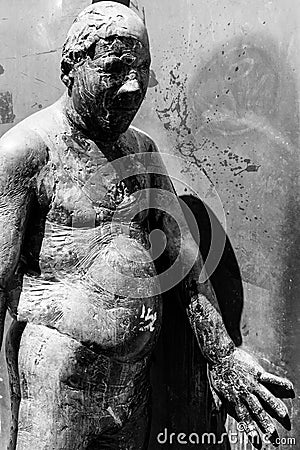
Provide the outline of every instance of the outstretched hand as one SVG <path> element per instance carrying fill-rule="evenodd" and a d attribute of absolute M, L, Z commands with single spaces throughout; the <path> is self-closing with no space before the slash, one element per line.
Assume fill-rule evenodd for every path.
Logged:
<path fill-rule="evenodd" d="M 287 429 L 290 430 L 290 421 L 287 408 L 280 398 L 290 398 L 294 397 L 293 385 L 289 380 L 271 374 L 265 371 L 259 363 L 248 353 L 242 349 L 236 348 L 232 354 L 224 359 L 220 362 L 211 364 L 209 368 L 209 374 L 211 386 L 215 390 L 217 394 L 227 405 L 229 414 L 233 416 L 240 424 L 240 430 L 244 430 L 247 434 L 250 441 L 256 448 L 261 449 L 262 443 L 258 430 L 259 428 L 274 446 L 278 445 L 278 434 L 272 418 L 274 418 Z"/>

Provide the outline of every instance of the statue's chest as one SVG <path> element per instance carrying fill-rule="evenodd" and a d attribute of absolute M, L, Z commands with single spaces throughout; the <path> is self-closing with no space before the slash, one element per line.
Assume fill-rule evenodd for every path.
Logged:
<path fill-rule="evenodd" d="M 53 183 L 50 206 L 47 217 L 50 221 L 76 227 L 89 226 L 109 220 L 119 220 L 123 221 L 140 220 L 144 218 L 146 210 L 149 204 L 149 198 L 150 179 L 140 160 L 133 155 L 120 157 L 110 163 L 104 153 L 91 144 L 82 151 L 82 147 L 78 149 L 75 142 L 72 146 L 63 144 L 50 161 L 46 175 Z"/>

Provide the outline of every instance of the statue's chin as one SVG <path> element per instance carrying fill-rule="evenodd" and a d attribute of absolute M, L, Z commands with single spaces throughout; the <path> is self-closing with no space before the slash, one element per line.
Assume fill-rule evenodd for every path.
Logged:
<path fill-rule="evenodd" d="M 99 127 L 98 131 L 99 130 L 101 130 L 101 134 L 108 140 L 112 140 L 116 137 L 125 132 L 129 127 L 131 122 L 127 121 L 128 122 L 124 122 L 116 124 L 112 124 L 106 127 Z"/>
<path fill-rule="evenodd" d="M 128 127 L 129 128 L 130 124 L 128 124 L 128 125 L 120 127 L 114 128 L 104 128 L 99 126 L 98 128 L 94 128 L 92 135 L 95 141 L 106 142 L 108 143 L 117 141 L 121 134 L 122 134 L 127 131 Z"/>
<path fill-rule="evenodd" d="M 122 108 L 109 111 L 108 110 L 105 118 L 105 111 L 101 110 L 102 111 L 88 112 L 87 110 L 83 111 L 82 108 L 77 108 L 77 121 L 78 126 L 86 130 L 87 134 L 96 140 L 103 141 L 109 141 L 109 142 L 117 140 L 122 133 L 126 132 L 133 120 L 137 112 L 138 108 L 132 109 L 126 109 Z"/>
<path fill-rule="evenodd" d="M 135 111 L 134 114 L 132 112 L 125 117 L 122 115 L 118 117 L 113 117 L 106 122 L 100 121 L 97 129 L 98 133 L 101 129 L 101 134 L 108 140 L 112 140 L 116 137 L 125 132 L 129 127 L 135 115 Z"/>

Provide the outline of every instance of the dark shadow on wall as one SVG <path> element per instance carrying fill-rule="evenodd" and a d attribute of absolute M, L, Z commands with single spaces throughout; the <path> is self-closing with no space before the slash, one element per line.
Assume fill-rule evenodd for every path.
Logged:
<path fill-rule="evenodd" d="M 164 306 L 162 330 L 153 356 L 152 375 L 153 403 L 152 426 L 149 450 L 154 450 L 164 448 L 181 449 L 183 445 L 187 448 L 195 448 L 195 444 L 199 442 L 197 448 L 207 449 L 229 450 L 230 446 L 228 440 L 221 435 L 226 432 L 224 425 L 226 418 L 225 410 L 217 410 L 208 384 L 206 363 L 200 351 L 180 301 L 185 294 L 181 285 L 177 285 L 173 290 L 164 294 Z M 210 246 L 213 227 L 223 234 L 225 245 L 221 259 L 215 271 L 210 278 L 215 290 L 226 328 L 237 346 L 241 343 L 240 322 L 243 305 L 243 292 L 241 276 L 235 255 L 229 240 L 221 224 L 209 208 L 198 198 L 189 195 L 180 197 L 184 203 L 193 214 L 201 236 L 200 248 L 204 261 L 208 254 Z M 186 445 L 178 443 L 178 433 L 185 433 L 186 437 L 179 438 L 187 441 Z M 196 236 L 195 226 L 190 223 L 186 215 L 192 233 Z M 214 433 L 210 438 L 203 433 Z M 158 435 L 160 444 L 157 439 Z"/>
<path fill-rule="evenodd" d="M 195 240 L 197 241 L 197 235 L 199 232 L 200 238 L 199 244 L 201 254 L 205 262 L 211 246 L 212 236 L 212 230 L 214 230 L 214 234 L 219 237 L 219 241 L 224 241 L 225 245 L 219 262 L 216 268 L 210 277 L 210 280 L 214 288 L 225 325 L 230 336 L 237 346 L 241 345 L 242 339 L 240 328 L 240 324 L 243 307 L 243 288 L 241 275 L 235 254 L 228 237 L 221 224 L 210 208 L 197 197 L 189 195 L 180 196 L 192 213 L 196 221 L 198 228 L 198 233 L 193 223 L 189 219 L 188 215 L 185 216 Z M 185 207 L 182 211 L 185 212 Z"/>

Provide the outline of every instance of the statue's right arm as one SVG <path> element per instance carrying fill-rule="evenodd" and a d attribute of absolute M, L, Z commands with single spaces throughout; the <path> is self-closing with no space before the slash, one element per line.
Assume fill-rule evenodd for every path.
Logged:
<path fill-rule="evenodd" d="M 22 244 L 26 227 L 26 220 L 28 216 L 33 196 L 33 189 L 36 176 L 42 164 L 44 157 L 36 146 L 35 139 L 18 132 L 14 133 L 12 130 L 0 139 L 0 349 L 2 345 L 4 325 L 9 298 L 8 293 L 19 261 Z"/>

